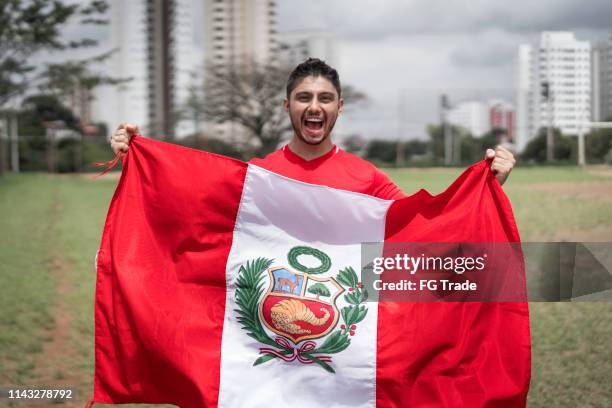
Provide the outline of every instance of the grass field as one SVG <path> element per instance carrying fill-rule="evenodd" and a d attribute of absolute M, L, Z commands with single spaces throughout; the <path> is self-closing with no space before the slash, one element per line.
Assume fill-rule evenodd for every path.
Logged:
<path fill-rule="evenodd" d="M 76 388 L 79 407 L 92 390 L 93 364 L 93 301 L 95 278 L 93 259 L 97 248 L 105 215 L 116 181 L 112 178 L 93 181 L 83 177 L 28 174 L 19 176 L 8 175 L 0 180 L 0 369 L 0 386 L 47 386 Z M 529 407 L 612 407 L 612 347 L 612 303 L 532 303 L 531 307 L 533 348 L 533 373 Z M 612 241 L 612 167 L 595 167 L 587 169 L 565 168 L 518 168 L 504 188 L 512 202 L 523 241 L 567 240 L 572 241 Z M 433 193 L 441 192 L 461 171 L 457 169 L 394 169 L 387 172 L 408 194 L 424 187 Z M 0 400 L 0 405 L 8 404 L 7 400 Z"/>

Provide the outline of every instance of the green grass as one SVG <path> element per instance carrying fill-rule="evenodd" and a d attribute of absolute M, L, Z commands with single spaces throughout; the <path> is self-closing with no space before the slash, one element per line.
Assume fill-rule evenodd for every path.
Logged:
<path fill-rule="evenodd" d="M 70 309 L 73 313 L 71 317 L 73 321 L 70 339 L 75 353 L 80 357 L 71 362 L 68 369 L 73 372 L 93 373 L 93 313 L 94 307 L 93 298 L 95 287 L 95 255 L 99 245 L 103 225 L 106 213 L 116 182 L 104 179 L 93 181 L 89 179 L 69 177 L 55 184 L 58 196 L 62 197 L 60 219 L 56 231 L 58 240 L 63 252 L 71 266 L 70 291 L 66 298 Z M 92 376 L 83 375 L 75 386 L 81 390 L 90 388 Z"/>
<path fill-rule="evenodd" d="M 423 168 L 411 168 L 407 169 L 383 169 L 406 194 L 411 194 L 423 188 L 434 194 L 440 193 L 447 187 L 466 169 L 462 168 L 437 168 L 433 169 Z M 592 174 L 578 167 L 565 167 L 516 168 L 512 173 L 508 181 L 508 186 L 538 183 L 559 182 L 586 182 L 611 180 L 603 176 Z"/>
<path fill-rule="evenodd" d="M 42 351 L 60 316 L 53 316 L 60 280 L 53 268 L 53 262 L 60 258 L 67 268 L 62 279 L 68 290 L 63 298 L 69 314 L 68 346 L 71 351 L 62 367 L 50 370 L 50 381 L 71 381 L 83 399 L 90 393 L 93 374 L 93 302 L 95 279 L 93 260 L 97 249 L 106 212 L 116 181 L 101 179 L 94 181 L 78 177 L 29 174 L 18 176 L 7 176 L 0 179 L 0 307 L 0 384 L 39 385 L 38 367 L 49 362 L 41 361 Z M 609 386 L 612 369 L 612 356 L 609 345 L 612 337 L 612 305 L 608 303 L 531 303 L 533 351 L 533 376 L 529 399 L 529 407 L 597 407 L 612 406 L 612 393 Z M 504 188 L 511 200 L 523 240 L 547 240 L 560 230 L 589 230 L 594 227 L 612 227 L 612 213 L 609 202 L 577 195 L 569 197 L 560 192 L 531 191 L 529 185 L 535 183 L 591 183 L 612 180 L 570 167 L 554 168 L 518 168 Z M 413 170 L 391 169 L 387 171 L 408 194 L 424 187 L 434 194 L 443 191 L 460 173 L 462 169 L 421 169 Z"/>
<path fill-rule="evenodd" d="M 36 355 L 41 350 L 45 339 L 41 334 L 43 330 L 53 326 L 53 317 L 50 313 L 50 306 L 54 296 L 54 278 L 48 273 L 50 260 L 49 245 L 54 239 L 52 226 L 49 221 L 52 215 L 55 196 L 46 176 L 26 176 L 21 178 L 8 177 L 0 182 L 0 275 L 0 383 L 20 384 L 30 378 Z"/>
<path fill-rule="evenodd" d="M 54 379 L 61 379 L 67 374 L 80 379 L 72 385 L 83 393 L 91 392 L 91 375 L 93 367 L 93 296 L 95 284 L 94 259 L 106 210 L 116 182 L 103 180 L 93 182 L 87 179 L 72 177 L 52 177 L 41 174 L 30 174 L 17 177 L 9 175 L 0 180 L 0 232 L 0 257 L 2 264 L 0 279 L 0 384 L 39 384 L 42 380 L 35 370 L 37 360 L 59 316 L 52 316 L 59 278 L 53 267 L 59 256 L 65 262 L 68 293 L 65 298 L 70 315 L 69 349 L 75 354 L 65 357 L 63 370 L 55 370 Z"/>
<path fill-rule="evenodd" d="M 532 380 L 528 402 L 528 407 L 612 407 L 612 346 L 612 303 L 561 303 L 531 303 L 532 357 Z M 530 185 L 537 183 L 562 183 L 566 185 L 609 181 L 608 187 L 612 189 L 612 178 L 595 175 L 575 167 L 547 167 L 543 168 L 516 168 L 503 188 L 511 200 L 516 221 L 523 241 L 576 240 L 571 232 L 589 230 L 594 227 L 607 228 L 612 232 L 612 205 L 609 201 L 564 194 L 562 190 L 553 193 L 531 190 Z M 424 187 L 433 194 L 441 193 L 464 169 L 447 168 L 443 169 L 385 169 L 391 177 L 408 195 Z M 593 189 L 602 188 L 597 184 Z"/>
<path fill-rule="evenodd" d="M 571 233 L 576 230 L 586 230 L 603 225 L 609 225 L 612 231 L 612 216 L 611 203 L 606 201 L 588 200 L 581 197 L 569 197 L 565 195 L 538 191 L 529 189 L 530 185 L 552 183 L 574 183 L 587 184 L 591 182 L 612 181 L 612 178 L 593 174 L 575 167 L 545 167 L 541 168 L 518 168 L 513 171 L 504 188 L 512 204 L 517 224 L 523 241 L 574 240 Z M 423 187 L 434 195 L 445 190 L 455 178 L 459 176 L 464 169 L 454 168 L 438 168 L 434 169 L 384 169 L 405 193 L 411 194 Z M 567 230 L 567 235 L 559 233 Z"/>

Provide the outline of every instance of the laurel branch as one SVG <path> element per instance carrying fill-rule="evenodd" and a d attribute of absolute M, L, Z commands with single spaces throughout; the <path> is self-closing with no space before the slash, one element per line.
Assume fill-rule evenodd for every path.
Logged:
<path fill-rule="evenodd" d="M 289 264 L 295 269 L 308 274 L 319 274 L 327 272 L 331 267 L 331 261 L 328 255 L 321 251 L 311 247 L 303 246 L 296 246 L 289 251 L 288 256 Z M 309 255 L 315 257 L 321 262 L 320 266 L 313 268 L 307 267 L 299 262 L 297 258 L 301 255 Z"/>
<path fill-rule="evenodd" d="M 274 259 L 260 258 L 253 261 L 248 261 L 240 267 L 237 281 L 236 302 L 239 308 L 234 310 L 238 313 L 237 319 L 249 336 L 259 342 L 275 348 L 281 354 L 289 355 L 293 353 L 293 349 L 284 347 L 274 341 L 265 331 L 259 318 L 258 303 L 264 292 L 265 271 L 269 268 Z M 302 356 L 316 363 L 330 373 L 335 373 L 334 367 L 321 360 L 316 355 L 338 353 L 346 349 L 351 343 L 349 336 L 354 334 L 352 327 L 363 320 L 367 314 L 367 308 L 362 305 L 368 298 L 367 292 L 358 281 L 358 277 L 353 268 L 347 267 L 337 275 L 336 280 L 350 291 L 344 295 L 345 301 L 351 305 L 342 308 L 341 313 L 345 328 L 333 331 L 319 347 L 311 351 L 302 353 Z M 258 365 L 277 357 L 270 353 L 258 358 L 253 365 Z"/>
<path fill-rule="evenodd" d="M 350 266 L 339 272 L 335 279 L 349 290 L 344 296 L 345 301 L 351 305 L 341 308 L 341 314 L 345 328 L 336 330 L 329 335 L 320 347 L 312 351 L 312 353 L 338 353 L 346 349 L 350 344 L 350 340 L 351 328 L 365 318 L 367 314 L 367 308 L 362 304 L 367 300 L 368 296 L 367 290 L 361 287 L 355 270 Z"/>

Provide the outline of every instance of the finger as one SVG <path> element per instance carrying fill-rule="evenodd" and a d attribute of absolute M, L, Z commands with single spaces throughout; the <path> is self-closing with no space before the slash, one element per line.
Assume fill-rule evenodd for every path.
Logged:
<path fill-rule="evenodd" d="M 505 166 L 509 166 L 509 167 L 514 165 L 515 160 L 513 159 L 496 156 L 493 161 L 493 163 L 497 163 L 497 164 Z"/>
<path fill-rule="evenodd" d="M 127 142 L 127 136 L 125 130 L 121 129 L 121 130 L 114 131 L 116 132 L 112 135 L 111 141 L 116 142 Z"/>
<path fill-rule="evenodd" d="M 495 156 L 499 157 L 503 157 L 509 159 L 513 158 L 515 156 L 510 151 L 505 148 L 501 146 L 497 146 L 495 150 Z"/>
<path fill-rule="evenodd" d="M 496 145 L 495 149 L 497 153 L 498 152 L 505 152 L 510 153 L 510 151 L 508 149 L 501 145 Z"/>
<path fill-rule="evenodd" d="M 485 160 L 492 159 L 494 156 L 495 158 L 495 151 L 492 149 L 487 149 L 485 155 Z"/>
<path fill-rule="evenodd" d="M 509 155 L 511 156 L 506 157 L 498 155 L 495 156 L 494 161 L 499 161 L 499 162 L 509 166 L 512 167 L 516 164 L 516 160 L 512 154 Z"/>
<path fill-rule="evenodd" d="M 113 143 L 111 146 L 112 149 L 115 154 L 116 154 L 120 151 L 127 152 L 129 145 L 126 143 Z"/>
<path fill-rule="evenodd" d="M 494 162 L 491 166 L 491 170 L 496 174 L 508 174 L 512 170 L 512 166 L 508 165 L 507 163 L 501 162 Z"/>
<path fill-rule="evenodd" d="M 129 139 L 128 138 L 127 136 L 123 134 L 118 134 L 120 135 L 115 135 L 112 140 L 113 143 L 127 143 Z"/>
<path fill-rule="evenodd" d="M 139 131 L 138 127 L 134 125 L 128 124 L 126 127 L 127 132 L 130 133 L 130 136 L 134 134 L 137 134 Z"/>

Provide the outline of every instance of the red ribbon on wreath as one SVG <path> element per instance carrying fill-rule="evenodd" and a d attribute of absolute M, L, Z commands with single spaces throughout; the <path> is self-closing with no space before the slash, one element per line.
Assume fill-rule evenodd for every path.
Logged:
<path fill-rule="evenodd" d="M 316 348 L 316 343 L 312 341 L 306 341 L 298 348 L 294 348 L 286 339 L 278 335 L 274 340 L 278 345 L 292 352 L 289 356 L 271 348 L 260 348 L 260 353 L 265 354 L 270 354 L 276 356 L 284 361 L 289 362 L 296 360 L 304 364 L 311 364 L 315 361 L 307 357 L 303 356 L 302 354 L 310 352 Z M 331 362 L 332 360 L 331 356 L 316 356 L 317 359 L 324 362 Z"/>

